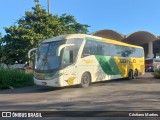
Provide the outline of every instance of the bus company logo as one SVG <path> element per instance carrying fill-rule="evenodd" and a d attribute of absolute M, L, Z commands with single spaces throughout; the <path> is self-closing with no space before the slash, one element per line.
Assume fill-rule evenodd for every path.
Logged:
<path fill-rule="evenodd" d="M 11 112 L 2 112 L 2 117 L 11 117 Z"/>
<path fill-rule="evenodd" d="M 136 59 L 120 59 L 120 63 L 136 63 Z"/>

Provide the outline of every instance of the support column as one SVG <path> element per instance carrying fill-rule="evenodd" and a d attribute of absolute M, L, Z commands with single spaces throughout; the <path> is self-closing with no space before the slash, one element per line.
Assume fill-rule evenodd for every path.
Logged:
<path fill-rule="evenodd" d="M 153 42 L 149 42 L 148 45 L 148 56 L 149 58 L 153 58 Z"/>

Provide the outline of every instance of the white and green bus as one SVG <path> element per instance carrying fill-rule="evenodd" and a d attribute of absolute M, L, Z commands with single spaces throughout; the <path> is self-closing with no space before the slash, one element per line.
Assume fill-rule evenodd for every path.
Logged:
<path fill-rule="evenodd" d="M 99 37 L 83 34 L 71 34 L 69 35 L 64 35 L 49 39 L 45 40 L 40 44 L 39 48 L 30 50 L 29 54 L 34 50 L 36 50 L 35 60 L 34 75 L 34 81 L 36 85 L 51 86 L 57 87 L 61 87 L 73 85 L 78 85 L 78 84 L 82 87 L 86 87 L 90 85 L 90 83 L 95 82 L 109 80 L 113 79 L 124 78 L 133 79 L 140 75 L 144 74 L 144 51 L 142 47 L 128 44 L 117 41 Z"/>

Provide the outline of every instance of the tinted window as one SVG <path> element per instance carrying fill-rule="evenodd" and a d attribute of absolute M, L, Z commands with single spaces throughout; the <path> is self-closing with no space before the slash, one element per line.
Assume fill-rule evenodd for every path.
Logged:
<path fill-rule="evenodd" d="M 94 54 L 96 55 L 98 52 L 97 46 L 97 42 L 96 41 L 92 41 L 92 44 L 89 45 L 93 46 L 91 48 L 91 54 L 95 55 Z"/>
<path fill-rule="evenodd" d="M 73 46 L 69 46 L 64 48 L 63 58 L 62 63 L 63 63 L 63 67 L 65 67 L 72 64 L 76 61 L 78 54 L 79 50 L 83 40 L 80 38 L 72 38 L 74 39 L 69 39 L 67 42 L 67 44 L 75 44 Z"/>
<path fill-rule="evenodd" d="M 97 42 L 97 55 L 104 55 L 104 51 L 105 45 L 103 43 L 99 42 L 98 44 Z"/>
<path fill-rule="evenodd" d="M 112 47 L 111 44 L 104 43 L 104 55 L 107 56 L 111 56 L 112 55 L 113 47 L 112 49 L 113 45 Z"/>
<path fill-rule="evenodd" d="M 92 49 L 92 41 L 86 41 L 83 53 L 85 55 L 92 55 L 93 53 L 92 51 L 91 53 Z M 96 47 L 96 46 L 95 45 L 95 47 Z"/>
<path fill-rule="evenodd" d="M 90 39 L 88 40 L 87 38 L 83 52 L 83 56 L 92 55 L 100 55 L 111 56 L 126 57 L 143 57 L 143 49 L 139 48 L 136 48 L 124 46 L 116 45 L 102 42 L 94 41 L 96 40 L 92 41 L 92 39 Z"/>
<path fill-rule="evenodd" d="M 35 69 L 38 70 L 46 71 L 47 70 L 53 70 L 59 68 L 61 64 L 60 57 L 56 55 L 56 50 L 57 52 L 58 47 L 66 42 L 65 40 L 60 40 L 62 41 L 58 41 L 46 43 L 42 43 L 39 48 L 38 50 L 37 57 L 35 65 Z"/>

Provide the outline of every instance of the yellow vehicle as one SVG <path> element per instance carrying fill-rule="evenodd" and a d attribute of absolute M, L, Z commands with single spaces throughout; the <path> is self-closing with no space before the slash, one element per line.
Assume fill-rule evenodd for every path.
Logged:
<path fill-rule="evenodd" d="M 64 35 L 50 39 L 44 40 L 40 45 L 38 49 L 33 49 L 29 51 L 29 55 L 32 50 L 37 50 L 36 55 L 34 75 L 34 80 L 35 84 L 40 85 L 59 87 L 74 85 L 78 84 L 83 87 L 87 87 L 92 82 L 102 81 L 114 79 L 123 78 L 133 79 L 140 75 L 144 74 L 144 51 L 142 47 L 128 44 L 121 42 L 109 39 L 82 34 L 73 34 L 69 35 Z"/>

